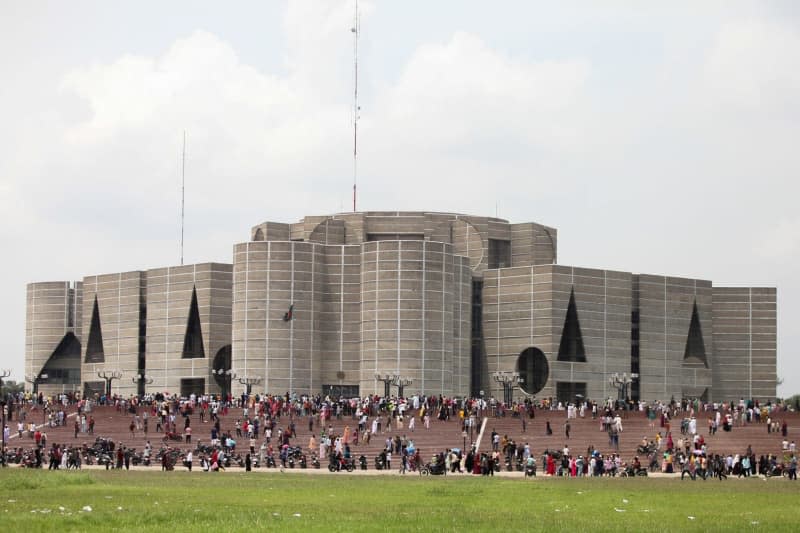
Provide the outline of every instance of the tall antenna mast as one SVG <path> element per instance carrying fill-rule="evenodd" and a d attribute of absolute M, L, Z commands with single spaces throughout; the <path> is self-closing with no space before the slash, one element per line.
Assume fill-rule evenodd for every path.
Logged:
<path fill-rule="evenodd" d="M 184 265 L 184 231 L 185 209 L 185 170 L 186 148 L 186 133 L 184 129 L 183 134 L 182 166 L 181 205 L 181 230 L 180 253 L 180 265 Z"/>
<path fill-rule="evenodd" d="M 360 32 L 360 24 L 358 6 L 358 0 L 355 0 L 354 21 L 350 31 L 353 33 L 354 59 L 354 78 L 353 129 L 354 136 L 353 139 L 354 143 L 353 154 L 354 159 L 353 164 L 353 211 L 356 212 L 357 200 L 357 138 L 358 123 L 360 116 L 360 108 L 358 104 L 358 43 Z"/>

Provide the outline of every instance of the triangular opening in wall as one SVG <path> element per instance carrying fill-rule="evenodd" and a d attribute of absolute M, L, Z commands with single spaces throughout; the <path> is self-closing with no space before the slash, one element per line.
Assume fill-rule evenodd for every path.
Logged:
<path fill-rule="evenodd" d="M 186 331 L 184 339 L 182 358 L 204 358 L 205 356 L 197 298 L 196 287 L 193 287 L 192 297 Z"/>
<path fill-rule="evenodd" d="M 104 362 L 104 354 L 102 333 L 97 296 L 95 295 L 86 350 L 85 363 L 100 363 Z"/>
<path fill-rule="evenodd" d="M 702 366 L 708 369 L 708 364 L 706 354 L 704 341 L 696 302 L 695 300 L 693 307 L 692 315 L 686 342 L 684 357 L 684 363 L 696 366 Z"/>
<path fill-rule="evenodd" d="M 81 343 L 72 332 L 67 332 L 38 374 L 43 375 L 49 375 L 49 383 L 72 384 L 76 384 L 80 383 L 81 347 Z"/>
<path fill-rule="evenodd" d="M 64 336 L 48 360 L 48 362 L 60 359 L 71 358 L 77 357 L 79 361 L 81 349 L 81 343 L 72 332 L 68 332 Z"/>
<path fill-rule="evenodd" d="M 573 287 L 571 292 L 559 348 L 557 360 L 571 362 L 586 362 L 586 356 L 578 317 Z"/>

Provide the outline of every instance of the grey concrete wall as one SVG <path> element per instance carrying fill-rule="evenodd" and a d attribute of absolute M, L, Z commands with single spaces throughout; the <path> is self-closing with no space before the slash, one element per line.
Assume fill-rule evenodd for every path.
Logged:
<path fill-rule="evenodd" d="M 397 373 L 412 379 L 414 383 L 406 390 L 467 394 L 469 385 L 469 307 L 471 272 L 465 259 L 453 255 L 449 244 L 427 241 L 382 241 L 351 245 L 327 245 L 304 242 L 264 242 L 239 243 L 234 249 L 233 367 L 236 374 L 263 378 L 263 382 L 255 390 L 277 393 L 292 391 L 317 393 L 332 385 L 358 385 L 361 393 L 382 392 L 383 386 L 375 380 L 375 371 Z M 293 303 L 294 321 L 284 322 L 283 315 Z"/>
<path fill-rule="evenodd" d="M 240 243 L 234 247 L 233 358 L 233 370 L 241 377 L 261 378 L 261 383 L 252 389 L 256 391 L 282 394 L 288 391 L 317 391 L 321 384 L 321 341 L 316 330 L 323 307 L 323 289 L 325 285 L 325 266 L 321 246 L 312 243 L 279 241 Z M 294 305 L 292 321 L 283 321 L 284 314 Z M 242 390 L 243 386 L 234 384 L 234 389 Z"/>
<path fill-rule="evenodd" d="M 359 385 L 361 378 L 361 355 L 360 351 L 362 330 L 361 287 L 362 268 L 361 259 L 361 245 L 332 245 L 322 247 L 324 263 L 324 274 L 319 289 L 321 293 L 321 311 L 313 328 L 319 337 L 320 351 L 320 366 L 321 370 L 318 388 L 310 387 L 310 392 L 324 392 L 330 385 Z"/>
<path fill-rule="evenodd" d="M 557 264 L 557 229 L 534 223 L 510 224 L 510 232 L 512 252 L 512 266 L 521 266 L 547 264 Z"/>
<path fill-rule="evenodd" d="M 288 224 L 273 222 L 265 222 L 253 227 L 251 230 L 251 241 L 286 241 L 290 240 L 291 226 Z"/>
<path fill-rule="evenodd" d="M 536 347 L 543 351 L 548 361 L 550 372 L 548 383 L 536 396 L 540 397 L 555 397 L 557 381 L 587 383 L 587 397 L 600 399 L 616 394 L 609 389 L 607 378 L 613 372 L 630 372 L 630 321 L 632 290 L 630 273 L 550 265 L 486 270 L 484 277 L 484 297 L 483 322 L 489 372 L 515 370 L 519 354 L 528 347 Z M 570 296 L 574 288 L 576 307 L 586 354 L 586 362 L 572 362 L 558 361 L 558 351 Z M 489 385 L 492 396 L 502 399 L 502 387 L 492 381 Z M 522 396 L 519 390 L 514 397 Z"/>
<path fill-rule="evenodd" d="M 416 235 L 425 240 L 453 244 L 455 254 L 469 258 L 473 271 L 480 275 L 488 266 L 489 238 L 511 242 L 512 266 L 527 266 L 533 264 L 552 264 L 556 262 L 557 252 L 557 233 L 555 229 L 535 223 L 511 224 L 502 219 L 449 213 L 386 211 L 344 213 L 327 216 L 306 216 L 297 223 L 289 224 L 266 222 L 251 228 L 251 241 L 288 240 L 314 242 L 322 244 L 360 244 L 369 240 L 394 240 L 400 235 Z"/>
<path fill-rule="evenodd" d="M 777 334 L 777 315 L 776 288 L 749 288 L 713 287 L 713 347 L 715 356 L 713 365 L 715 398 L 722 401 L 728 401 L 749 398 L 764 400 L 774 399 L 776 394 Z"/>
<path fill-rule="evenodd" d="M 553 350 L 558 352 L 566 316 L 570 293 L 574 289 L 575 303 L 587 359 L 586 363 L 556 361 L 552 366 L 552 382 L 587 382 L 587 396 L 596 399 L 616 396 L 616 389 L 612 389 L 608 383 L 608 377 L 613 373 L 630 372 L 632 290 L 631 273 L 573 267 L 553 266 Z"/>
<path fill-rule="evenodd" d="M 70 331 L 81 341 L 82 295 L 82 282 L 57 281 L 49 282 L 31 283 L 27 285 L 26 296 L 25 365 L 25 380 L 39 376 L 44 366 L 65 335 Z M 81 389 L 81 385 L 67 386 L 59 384 L 49 384 L 45 379 L 37 389 L 44 394 L 51 394 Z M 27 391 L 32 391 L 32 384 L 26 381 L 25 386 Z"/>
<path fill-rule="evenodd" d="M 153 378 L 153 383 L 146 386 L 147 392 L 162 392 L 179 393 L 182 378 L 201 378 L 205 380 L 207 391 L 219 392 L 211 374 L 214 357 L 221 348 L 231 343 L 232 269 L 231 264 L 211 263 L 198 264 L 151 269 L 146 272 L 146 293 L 147 311 L 146 334 L 146 374 Z M 196 289 L 205 358 L 183 358 L 182 354 L 189 316 L 193 289 Z M 132 374 L 123 380 L 135 387 L 130 380 Z"/>
<path fill-rule="evenodd" d="M 471 372 L 471 309 L 472 287 L 472 272 L 468 259 L 453 254 L 453 278 L 454 288 L 452 293 L 453 319 L 453 364 L 452 368 L 453 376 L 453 395 L 468 396 L 470 392 Z"/>
<path fill-rule="evenodd" d="M 685 381 L 690 375 L 684 372 L 684 358 L 693 307 L 696 301 L 704 340 L 706 355 L 710 365 L 714 357 L 711 339 L 712 331 L 712 290 L 710 281 L 650 275 L 639 275 L 640 334 L 640 395 L 643 400 L 662 400 L 679 399 L 685 396 L 693 396 L 708 388 L 709 399 L 715 397 L 708 372 L 691 373 L 692 382 Z"/>
<path fill-rule="evenodd" d="M 327 218 L 325 220 L 318 223 L 308 235 L 306 241 L 329 245 L 341 245 L 345 244 L 345 227 L 343 221 Z"/>
<path fill-rule="evenodd" d="M 143 290 L 146 286 L 146 275 L 141 270 L 121 273 L 88 276 L 83 279 L 84 298 L 83 303 L 82 329 L 84 333 L 82 341 L 82 379 L 83 383 L 103 381 L 96 374 L 100 371 L 123 371 L 123 378 L 112 381 L 112 394 L 128 396 L 136 393 L 136 386 L 130 380 L 137 373 L 139 348 L 139 321 Z M 104 362 L 99 363 L 86 362 L 86 352 L 95 298 L 97 299 L 103 342 Z"/>
<path fill-rule="evenodd" d="M 537 347 L 545 353 L 549 362 L 554 361 L 551 335 L 552 323 L 552 267 L 529 266 L 487 270 L 483 278 L 483 329 L 488 367 L 488 372 L 516 370 L 517 359 L 522 351 L 531 346 Z M 495 398 L 502 398 L 502 388 L 487 375 L 482 380 L 482 389 Z M 537 397 L 550 396 L 550 386 L 537 393 Z M 522 397 L 521 391 L 516 391 L 515 398 Z"/>
<path fill-rule="evenodd" d="M 406 390 L 431 394 L 466 394 L 469 387 L 469 316 L 468 312 L 471 278 L 465 259 L 454 259 L 451 245 L 430 241 L 383 241 L 364 243 L 362 267 L 363 336 L 362 355 L 362 390 L 383 394 L 383 384 L 375 380 L 375 373 L 399 374 L 414 381 Z"/>

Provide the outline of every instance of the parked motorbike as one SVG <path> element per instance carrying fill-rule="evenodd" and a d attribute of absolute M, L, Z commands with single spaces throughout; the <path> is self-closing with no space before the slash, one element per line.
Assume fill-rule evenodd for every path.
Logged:
<path fill-rule="evenodd" d="M 420 475 L 424 476 L 431 475 L 446 475 L 446 468 L 444 463 L 428 463 L 420 467 L 419 471 Z"/>

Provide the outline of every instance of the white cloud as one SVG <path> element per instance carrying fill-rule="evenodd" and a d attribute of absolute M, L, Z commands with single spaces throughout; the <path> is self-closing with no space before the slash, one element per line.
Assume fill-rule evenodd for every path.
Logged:
<path fill-rule="evenodd" d="M 796 259 L 800 256 L 800 217 L 782 219 L 774 226 L 765 228 L 761 240 L 756 242 L 755 250 L 759 257 L 766 260 L 775 261 L 782 261 Z"/>
<path fill-rule="evenodd" d="M 387 135 L 424 145 L 433 150 L 451 148 L 506 138 L 513 141 L 539 145 L 544 148 L 573 150 L 578 127 L 575 118 L 575 105 L 582 96 L 589 74 L 589 65 L 584 61 L 546 61 L 535 63 L 513 58 L 491 48 L 477 36 L 457 31 L 445 44 L 421 45 L 407 63 L 396 85 L 387 88 L 378 104 L 379 118 L 388 121 Z M 375 130 L 384 129 L 384 123 L 377 123 Z"/>
<path fill-rule="evenodd" d="M 712 47 L 707 54 L 705 81 L 709 91 L 717 97 L 720 103 L 753 109 L 762 114 L 774 110 L 782 111 L 786 105 L 796 102 L 796 90 L 800 85 L 800 37 L 795 28 L 789 28 L 780 23 L 754 20 L 736 20 L 724 24 L 718 33 Z"/>

